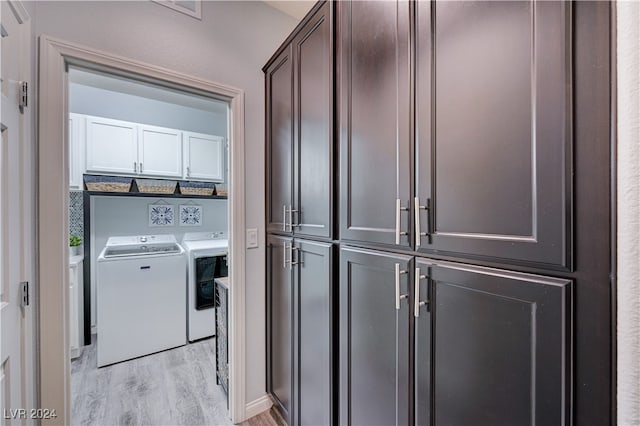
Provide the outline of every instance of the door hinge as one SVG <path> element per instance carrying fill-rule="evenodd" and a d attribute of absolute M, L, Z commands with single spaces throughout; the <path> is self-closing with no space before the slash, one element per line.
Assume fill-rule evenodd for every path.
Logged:
<path fill-rule="evenodd" d="M 28 82 L 24 81 L 20 81 L 22 82 L 19 82 L 19 106 L 22 110 L 28 106 Z"/>
<path fill-rule="evenodd" d="M 21 286 L 21 306 L 24 307 L 29 306 L 30 302 L 29 287 L 29 283 L 28 281 L 20 282 Z"/>

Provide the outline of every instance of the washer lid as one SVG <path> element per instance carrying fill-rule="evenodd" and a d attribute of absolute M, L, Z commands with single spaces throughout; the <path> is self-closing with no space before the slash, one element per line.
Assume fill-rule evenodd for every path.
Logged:
<path fill-rule="evenodd" d="M 228 240 L 224 239 L 217 239 L 215 240 L 209 240 L 187 241 L 183 241 L 182 244 L 186 251 L 191 252 L 201 251 L 206 250 L 218 250 L 222 253 L 228 249 Z"/>
<path fill-rule="evenodd" d="M 122 257 L 127 256 L 139 256 L 150 255 L 165 254 L 180 253 L 181 251 L 180 246 L 176 243 L 169 243 L 171 244 L 131 245 L 114 246 L 105 248 L 103 257 L 106 258 Z"/>
<path fill-rule="evenodd" d="M 143 235 L 139 236 L 123 236 L 111 237 L 107 240 L 106 247 L 119 246 L 132 246 L 144 244 L 148 245 L 159 244 L 167 244 L 176 243 L 177 241 L 174 235 Z"/>

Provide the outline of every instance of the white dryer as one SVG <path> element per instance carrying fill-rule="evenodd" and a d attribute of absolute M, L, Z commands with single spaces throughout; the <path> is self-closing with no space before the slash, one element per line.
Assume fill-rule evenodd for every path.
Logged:
<path fill-rule="evenodd" d="M 187 322 L 187 337 L 190 342 L 215 335 L 215 278 L 228 276 L 228 241 L 222 232 L 200 232 L 198 233 L 186 233 L 181 243 L 187 254 L 188 265 L 187 270 L 188 293 Z"/>
<path fill-rule="evenodd" d="M 97 268 L 97 313 L 98 325 L 97 362 L 99 367 L 186 344 L 185 332 L 186 320 L 185 316 L 186 294 L 184 277 L 185 265 L 184 251 L 173 235 L 152 235 L 148 236 L 110 237 L 98 259 Z"/>

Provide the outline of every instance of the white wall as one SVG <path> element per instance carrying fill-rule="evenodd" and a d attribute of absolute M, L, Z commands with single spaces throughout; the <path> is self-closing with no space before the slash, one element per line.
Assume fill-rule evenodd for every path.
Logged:
<path fill-rule="evenodd" d="M 124 93 L 117 92 L 70 82 L 69 87 L 69 108 L 70 112 L 133 122 L 188 131 L 227 137 L 227 115 L 198 109 Z"/>
<path fill-rule="evenodd" d="M 180 243 L 185 232 L 221 232 L 228 233 L 227 206 L 227 200 L 209 199 L 200 199 L 148 197 L 95 196 L 91 198 L 91 219 L 90 223 L 91 249 L 90 265 L 91 269 L 91 326 L 96 327 L 96 261 L 108 238 L 112 236 L 119 236 L 173 234 Z M 176 215 L 175 226 L 159 227 L 148 227 L 148 205 L 158 202 L 174 206 L 174 214 L 178 215 L 180 205 L 188 204 L 189 200 L 202 207 L 202 226 L 180 226 Z"/>
<path fill-rule="evenodd" d="M 618 384 L 617 397 L 618 426 L 640 425 L 640 2 L 622 1 L 617 3 L 617 59 L 618 135 L 617 154 L 618 170 L 617 177 L 618 223 L 617 242 L 618 263 L 617 298 L 617 357 L 617 380 Z"/>
<path fill-rule="evenodd" d="M 246 340 L 246 399 L 249 403 L 265 394 L 265 317 L 264 150 L 264 82 L 261 68 L 275 50 L 297 24 L 294 19 L 258 1 L 202 1 L 202 22 L 149 1 L 71 1 L 67 2 L 39 1 L 29 5 L 32 15 L 35 35 L 45 34 L 205 79 L 241 88 L 245 91 L 246 185 L 246 227 L 259 229 L 259 248 L 247 250 L 246 277 Z"/>

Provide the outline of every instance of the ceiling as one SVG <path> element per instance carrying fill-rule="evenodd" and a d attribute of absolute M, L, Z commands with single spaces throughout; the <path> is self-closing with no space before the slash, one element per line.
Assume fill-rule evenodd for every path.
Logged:
<path fill-rule="evenodd" d="M 104 73 L 73 67 L 69 67 L 69 83 L 93 87 L 105 90 L 127 94 L 206 111 L 222 114 L 226 114 L 228 105 L 226 102 L 214 99 L 187 93 L 151 84 Z"/>
<path fill-rule="evenodd" d="M 301 20 L 313 6 L 315 5 L 316 1 L 314 0 L 263 0 L 265 3 L 298 20 Z"/>

